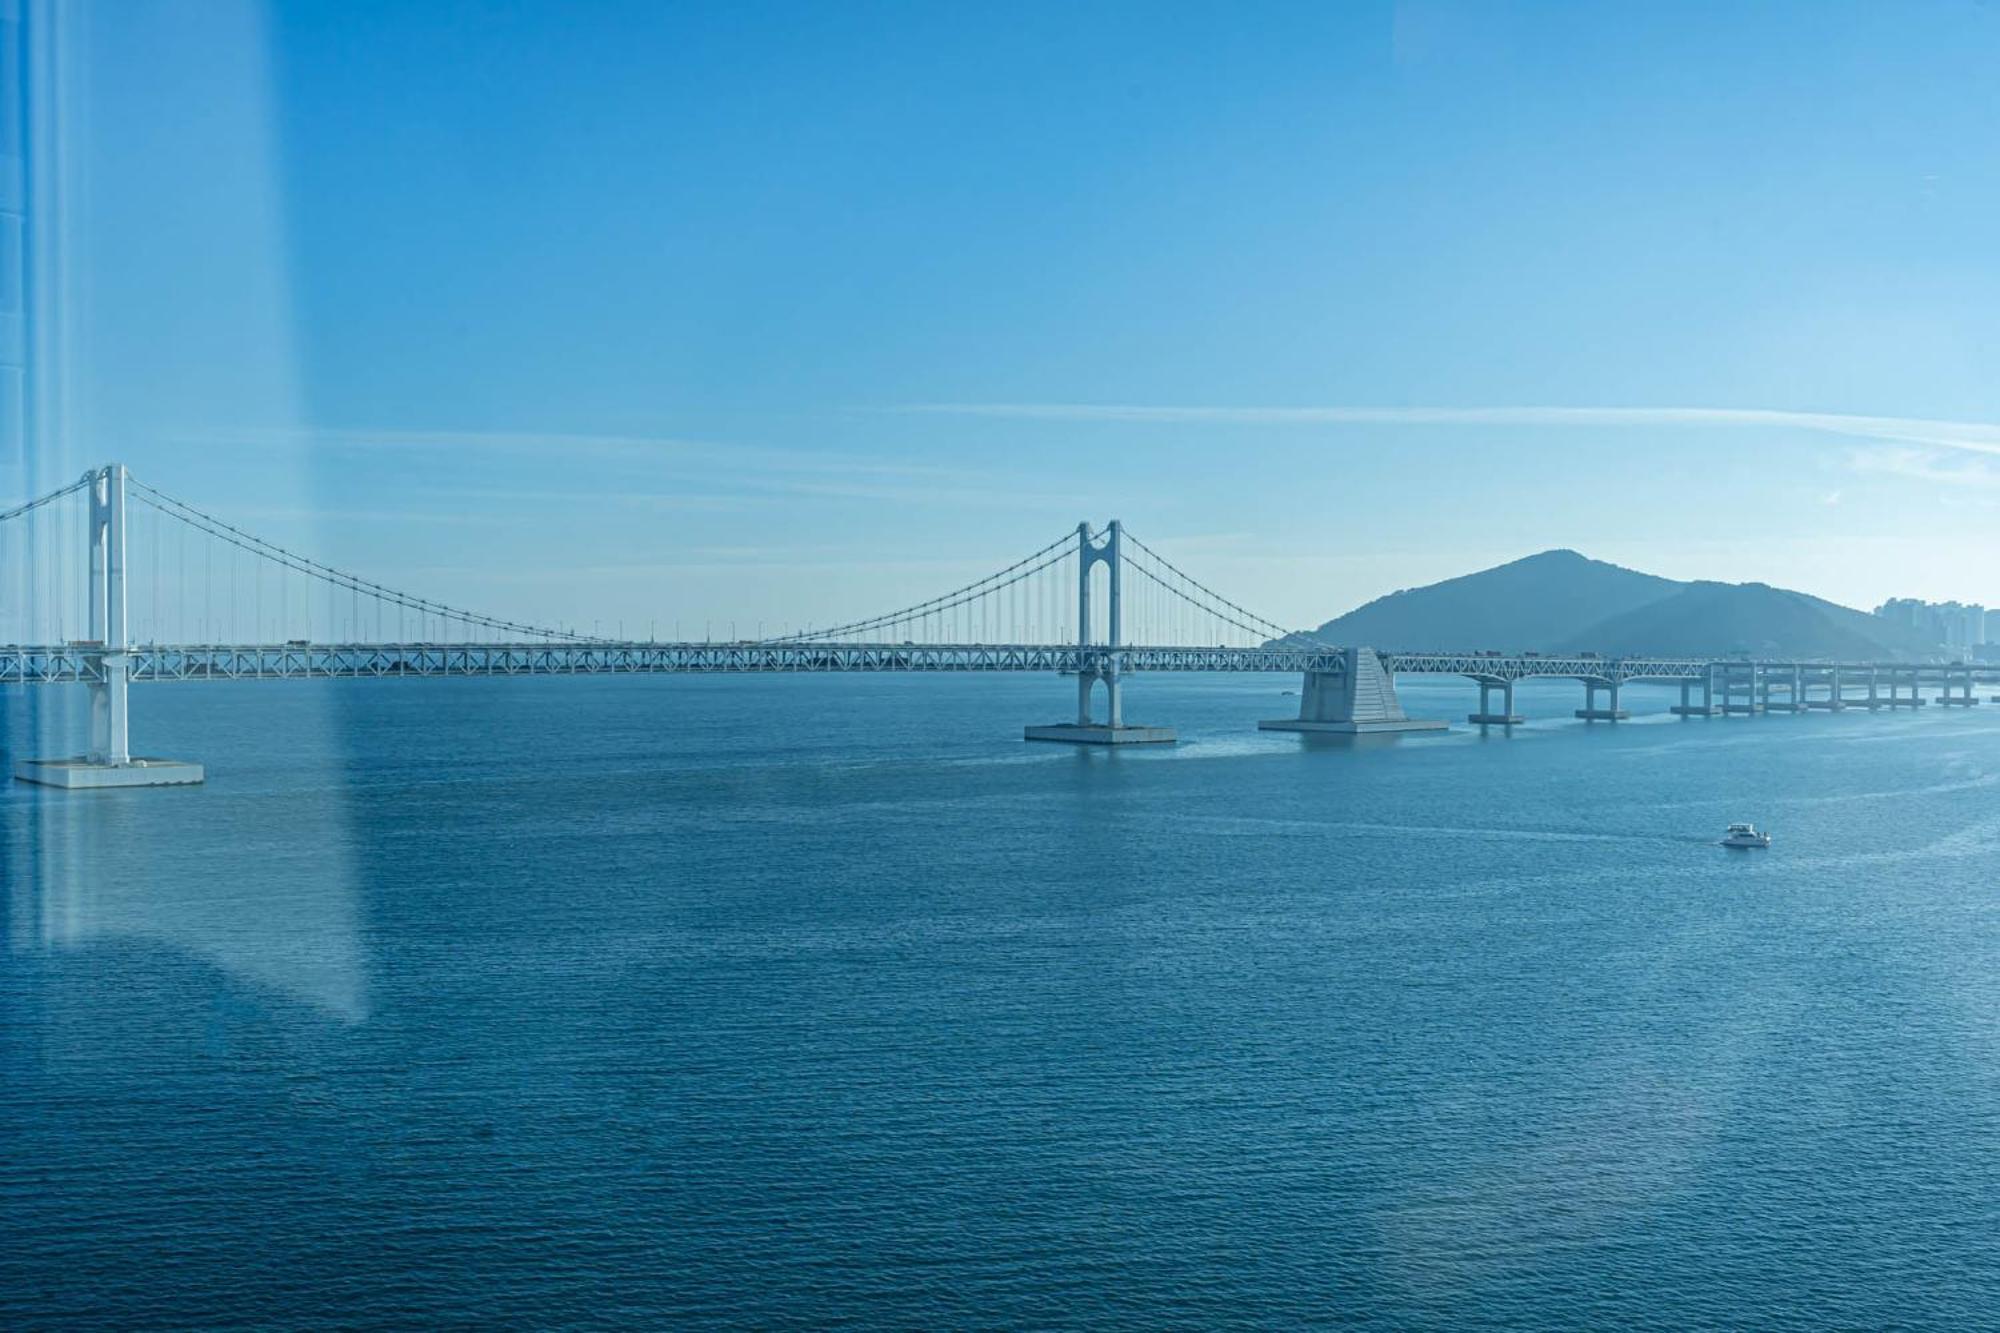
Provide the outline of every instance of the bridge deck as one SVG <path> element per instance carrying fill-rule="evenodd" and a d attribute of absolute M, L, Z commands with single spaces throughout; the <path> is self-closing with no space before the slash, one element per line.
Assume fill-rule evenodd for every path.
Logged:
<path fill-rule="evenodd" d="M 136 647 L 127 653 L 133 681 L 492 675 L 826 673 L 835 672 L 1060 672 L 1096 663 L 1104 654 L 1072 645 L 994 644 L 990 645 L 669 643 L 634 642 L 574 644 L 449 644 L 169 645 Z M 1339 651 L 1241 648 L 1134 647 L 1120 650 L 1122 671 L 1289 672 L 1343 670 Z M 0 648 L 0 682 L 85 682 L 99 676 L 95 648 L 74 646 Z"/>
<path fill-rule="evenodd" d="M 854 643 L 629 643 L 150 645 L 127 652 L 133 681 L 484 676 L 877 672 L 1061 672 L 1097 665 L 1106 655 L 1105 649 L 1033 644 L 947 645 Z M 1386 670 L 1399 674 L 1442 674 L 1513 680 L 1543 677 L 1622 682 L 1700 680 L 1710 672 L 1788 671 L 1916 672 L 1925 681 L 2000 680 L 2000 664 L 1965 665 L 1731 661 L 1685 658 L 1624 658 L 1388 652 L 1380 654 Z M 1237 648 L 1134 645 L 1118 649 L 1121 672 L 1342 672 L 1346 667 L 1341 650 L 1288 647 Z M 100 652 L 88 644 L 0 647 L 0 683 L 83 683 L 101 678 Z"/>

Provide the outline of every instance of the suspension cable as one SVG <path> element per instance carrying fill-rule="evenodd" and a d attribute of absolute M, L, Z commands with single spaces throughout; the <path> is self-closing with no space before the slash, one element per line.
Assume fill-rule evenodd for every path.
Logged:
<path fill-rule="evenodd" d="M 760 641 L 772 644 L 829 639 L 840 635 L 867 631 L 916 619 L 928 614 L 954 609 L 1006 587 L 1067 557 L 1067 550 L 1048 560 L 1041 559 L 1075 539 L 1073 530 L 1002 570 L 955 590 L 896 611 L 824 629 L 801 632 Z"/>
<path fill-rule="evenodd" d="M 0 513 L 0 523 L 24 515 L 85 488 L 95 480 L 95 474 L 88 474 L 64 487 Z"/>
<path fill-rule="evenodd" d="M 1130 567 L 1142 576 L 1217 619 L 1260 638 L 1271 637 L 1269 629 L 1236 618 L 1220 611 L 1187 598 L 1141 563 L 1133 562 Z"/>
<path fill-rule="evenodd" d="M 242 530 L 132 477 L 127 482 L 139 498 L 164 514 L 203 531 L 210 536 L 287 569 L 406 608 L 514 634 L 576 642 L 607 642 L 601 639 L 572 632 L 499 619 L 410 594 L 312 560 Z"/>
<path fill-rule="evenodd" d="M 1302 639 L 1311 644 L 1330 648 L 1307 631 L 1288 629 L 1239 605 L 1208 588 L 1181 570 L 1127 530 L 1123 530 L 1123 537 L 1175 576 L 1221 606 L 1255 624 L 1246 624 L 1239 620 L 1233 620 L 1153 575 L 1141 562 L 1130 562 L 1132 567 L 1189 604 L 1217 616 L 1249 632 L 1268 637 Z"/>

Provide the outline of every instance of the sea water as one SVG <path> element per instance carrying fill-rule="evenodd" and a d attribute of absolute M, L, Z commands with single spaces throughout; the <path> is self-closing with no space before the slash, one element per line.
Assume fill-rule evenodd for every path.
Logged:
<path fill-rule="evenodd" d="M 990 1326 L 1773 1327 L 1977 1324 L 2000 1310 L 2000 708 L 1677 720 L 1665 690 L 1628 689 L 1629 723 L 1578 723 L 1578 685 L 1523 686 L 1524 727 L 1344 743 L 1253 728 L 1297 709 L 1288 677 L 1133 677 L 1126 716 L 1179 728 L 1179 746 L 1114 752 L 1022 743 L 1019 728 L 1073 708 L 1074 682 L 1042 677 L 796 677 L 178 684 L 133 690 L 138 748 L 206 763 L 198 790 L 0 793 L 0 1324 Z M 1412 715 L 1463 717 L 1477 702 L 1465 683 L 1404 681 Z M 1742 818 L 1776 833 L 1768 853 L 1715 845 Z"/>

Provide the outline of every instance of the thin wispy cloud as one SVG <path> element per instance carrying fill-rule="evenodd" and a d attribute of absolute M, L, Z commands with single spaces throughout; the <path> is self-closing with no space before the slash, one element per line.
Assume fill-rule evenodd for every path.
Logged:
<path fill-rule="evenodd" d="M 226 447 L 259 450 L 398 451 L 417 453 L 518 455 L 528 457 L 630 459 L 657 465 L 735 469 L 768 469 L 794 472 L 950 478 L 964 473 L 948 466 L 756 444 L 676 437 L 580 433 L 310 427 L 173 432 L 164 437 L 168 443 L 190 447 Z"/>
<path fill-rule="evenodd" d="M 1855 450 L 1849 457 L 1850 466 L 1858 472 L 1896 476 L 1946 486 L 1980 489 L 2000 489 L 2000 469 L 1979 459 L 1952 460 L 1932 450 L 1905 447 Z"/>
<path fill-rule="evenodd" d="M 170 434 L 168 443 L 265 451 L 402 451 L 435 459 L 464 453 L 534 463 L 563 464 L 568 480 L 598 479 L 598 486 L 551 491 L 490 487 L 455 488 L 451 493 L 465 499 L 635 505 L 678 511 L 723 510 L 773 504 L 791 498 L 996 507 L 1052 507 L 1070 500 L 1065 490 L 1022 486 L 1020 477 L 998 471 L 857 454 L 683 438 L 575 433 L 345 428 L 279 428 Z M 684 480 L 690 489 L 671 492 L 657 490 L 657 482 Z M 642 477 L 656 486 L 636 489 L 624 479 Z"/>
<path fill-rule="evenodd" d="M 730 513 L 777 503 L 777 497 L 742 494 L 714 494 L 683 492 L 662 492 L 625 488 L 546 490 L 536 489 L 483 487 L 446 490 L 433 488 L 425 493 L 465 501 L 487 502 L 503 506 L 548 507 L 552 506 L 597 507 L 611 505 L 679 513 Z"/>
<path fill-rule="evenodd" d="M 1447 408 L 1435 407 L 1258 407 L 1012 403 L 935 403 L 896 408 L 900 412 L 1026 420 L 1174 424 L 1475 426 L 1585 428 L 1658 427 L 1790 428 L 1832 435 L 2000 456 L 2000 423 L 1764 409 L 1693 407 L 1602 407 L 1546 406 Z"/>
<path fill-rule="evenodd" d="M 397 525 L 447 523 L 488 523 L 499 521 L 493 516 L 467 512 L 462 509 L 359 509 L 306 507 L 250 506 L 232 509 L 231 517 L 242 520 L 294 523 L 343 522 L 378 523 Z"/>

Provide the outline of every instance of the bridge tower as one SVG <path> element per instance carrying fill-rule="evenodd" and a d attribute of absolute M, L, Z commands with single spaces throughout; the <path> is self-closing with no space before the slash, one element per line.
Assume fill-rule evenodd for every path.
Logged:
<path fill-rule="evenodd" d="M 1093 542 L 1087 522 L 1078 524 L 1079 561 L 1078 612 L 1079 633 L 1078 700 L 1077 726 L 1092 726 L 1092 698 L 1095 682 L 1103 680 L 1107 699 L 1107 725 L 1114 730 L 1122 725 L 1122 697 L 1118 652 L 1122 642 L 1121 547 L 1122 524 L 1114 519 L 1101 542 Z M 1094 627 L 1092 608 L 1092 571 L 1100 562 L 1108 567 L 1107 633 L 1104 653 L 1092 652 L 1091 637 Z"/>
<path fill-rule="evenodd" d="M 1025 739 L 1107 745 L 1169 743 L 1177 739 L 1171 728 L 1125 725 L 1122 713 L 1122 524 L 1113 519 L 1101 538 L 1094 538 L 1087 521 L 1078 524 L 1078 638 L 1076 664 L 1078 700 L 1076 722 L 1025 727 Z M 1100 562 L 1108 568 L 1105 643 L 1093 644 L 1092 571 Z M 1093 721 L 1092 698 L 1099 680 L 1105 685 L 1107 716 L 1103 724 Z"/>
<path fill-rule="evenodd" d="M 90 729 L 88 760 L 92 765 L 121 766 L 130 763 L 128 724 L 128 632 L 126 558 L 126 473 L 120 464 L 97 469 L 88 486 L 88 643 L 95 651 L 96 672 L 88 684 Z"/>
<path fill-rule="evenodd" d="M 205 780 L 201 764 L 130 755 L 128 693 L 131 662 L 127 607 L 127 547 L 126 468 L 115 463 L 87 472 L 88 638 L 71 645 L 83 655 L 89 703 L 89 750 L 75 758 L 22 760 L 16 766 L 16 777 L 33 783 L 71 789 L 194 784 Z"/>

